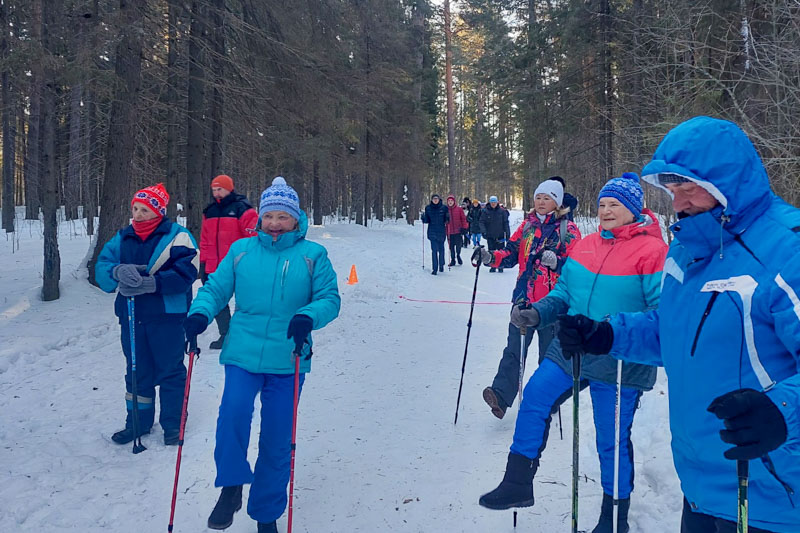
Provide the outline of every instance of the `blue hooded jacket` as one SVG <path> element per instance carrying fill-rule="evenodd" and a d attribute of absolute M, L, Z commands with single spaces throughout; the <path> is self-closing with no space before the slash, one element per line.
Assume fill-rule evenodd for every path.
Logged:
<path fill-rule="evenodd" d="M 298 229 L 281 235 L 274 242 L 271 236 L 261 231 L 253 238 L 240 239 L 233 244 L 215 272 L 209 275 L 208 282 L 199 289 L 189 312 L 203 314 L 210 323 L 220 310 L 235 294 L 236 308 L 220 354 L 220 363 L 236 365 L 252 373 L 292 374 L 295 370 L 292 355 L 294 344 L 287 336 L 288 323 L 295 314 L 304 314 L 313 320 L 313 329 L 320 329 L 338 316 L 341 302 L 335 272 L 323 246 L 305 239 L 308 226 L 307 216 L 302 211 Z M 310 371 L 310 359 L 303 357 L 299 370 L 304 373 Z M 304 348 L 304 355 L 312 349 L 308 343 Z"/>
<path fill-rule="evenodd" d="M 706 188 L 721 204 L 712 210 L 679 220 L 671 228 L 675 236 L 666 259 L 659 308 L 646 313 L 622 313 L 611 319 L 614 332 L 613 356 L 630 361 L 664 366 L 668 377 L 673 458 L 685 497 L 695 511 L 733 521 L 737 520 L 737 474 L 735 461 L 725 459 L 722 452 L 731 447 L 719 438 L 723 423 L 705 409 L 715 397 L 743 387 L 764 391 L 785 417 L 789 436 L 784 444 L 760 460 L 750 461 L 749 524 L 774 532 L 800 532 L 800 497 L 793 493 L 800 489 L 800 299 L 800 212 L 773 194 L 763 164 L 748 137 L 732 122 L 698 116 L 670 130 L 643 171 L 643 179 L 657 186 L 659 173 L 676 173 Z"/>

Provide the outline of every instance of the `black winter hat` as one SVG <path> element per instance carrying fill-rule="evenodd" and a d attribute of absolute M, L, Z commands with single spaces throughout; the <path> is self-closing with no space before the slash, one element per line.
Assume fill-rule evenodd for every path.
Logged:
<path fill-rule="evenodd" d="M 560 184 L 563 186 L 561 187 L 565 187 L 565 180 L 560 176 L 556 175 L 548 178 L 548 180 L 554 180 L 560 182 Z"/>

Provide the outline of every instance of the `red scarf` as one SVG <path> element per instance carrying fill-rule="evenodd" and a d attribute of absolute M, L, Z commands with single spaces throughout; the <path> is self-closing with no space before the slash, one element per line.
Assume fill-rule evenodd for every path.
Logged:
<path fill-rule="evenodd" d="M 164 218 L 158 216 L 152 219 L 144 221 L 133 221 L 132 224 L 134 230 L 138 237 L 143 241 L 147 239 L 159 225 Z"/>

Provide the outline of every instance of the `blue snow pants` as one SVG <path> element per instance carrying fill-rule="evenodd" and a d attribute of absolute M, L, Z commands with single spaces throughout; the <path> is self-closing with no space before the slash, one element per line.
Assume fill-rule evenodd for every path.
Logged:
<path fill-rule="evenodd" d="M 539 459 L 546 445 L 552 415 L 564 401 L 572 395 L 572 377 L 551 360 L 546 357 L 525 385 L 523 401 L 517 419 L 511 452 L 533 459 Z M 581 389 L 589 386 L 591 392 L 596 434 L 596 442 L 601 468 L 601 485 L 606 494 L 613 496 L 614 466 L 614 423 L 616 387 L 602 382 L 582 380 Z M 633 452 L 630 434 L 634 415 L 641 394 L 640 390 L 623 386 L 621 390 L 620 433 L 619 499 L 628 498 L 633 489 L 634 470 L 633 465 Z"/>
<path fill-rule="evenodd" d="M 442 271 L 446 263 L 445 260 L 445 253 L 444 240 L 436 240 L 430 239 L 432 254 L 432 267 L 433 271 Z"/>
<path fill-rule="evenodd" d="M 234 365 L 225 365 L 225 384 L 217 424 L 214 456 L 217 470 L 215 486 L 221 487 L 251 484 L 247 509 L 248 515 L 256 521 L 268 523 L 275 521 L 282 515 L 287 505 L 287 487 L 290 475 L 291 437 L 293 413 L 294 374 L 254 374 Z M 251 470 L 247 457 L 255 396 L 261 392 L 261 423 L 255 471 Z M 300 378 L 301 390 L 305 375 L 301 373 Z"/>
<path fill-rule="evenodd" d="M 135 336 L 137 372 L 137 390 L 140 432 L 148 432 L 154 423 L 154 409 L 155 387 L 159 385 L 160 415 L 159 422 L 165 431 L 179 430 L 186 377 L 186 368 L 184 364 L 184 333 L 181 320 L 164 320 L 134 324 Z M 126 428 L 132 428 L 132 414 L 131 347 L 129 327 L 126 319 L 121 325 L 121 344 L 126 360 L 126 403 L 127 411 Z"/>
<path fill-rule="evenodd" d="M 481 238 L 481 234 L 479 233 L 472 233 L 471 236 L 473 247 L 476 247 L 480 245 Z"/>

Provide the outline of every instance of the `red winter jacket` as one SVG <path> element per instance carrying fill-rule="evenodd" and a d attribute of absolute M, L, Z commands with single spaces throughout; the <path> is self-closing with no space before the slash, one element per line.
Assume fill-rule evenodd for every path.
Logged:
<path fill-rule="evenodd" d="M 237 240 L 256 235 L 255 228 L 258 221 L 258 213 L 248 202 L 245 196 L 232 192 L 220 201 L 212 203 L 204 210 L 200 244 L 200 261 L 204 266 L 205 273 L 209 274 L 215 271 L 233 243 Z"/>
<path fill-rule="evenodd" d="M 468 229 L 469 227 L 464 211 L 457 203 L 452 206 L 449 206 L 449 200 L 453 199 L 455 203 L 455 197 L 451 195 L 447 197 L 448 202 L 447 206 L 449 211 L 450 218 L 446 225 L 447 234 L 449 235 L 460 234 L 462 229 Z"/>

